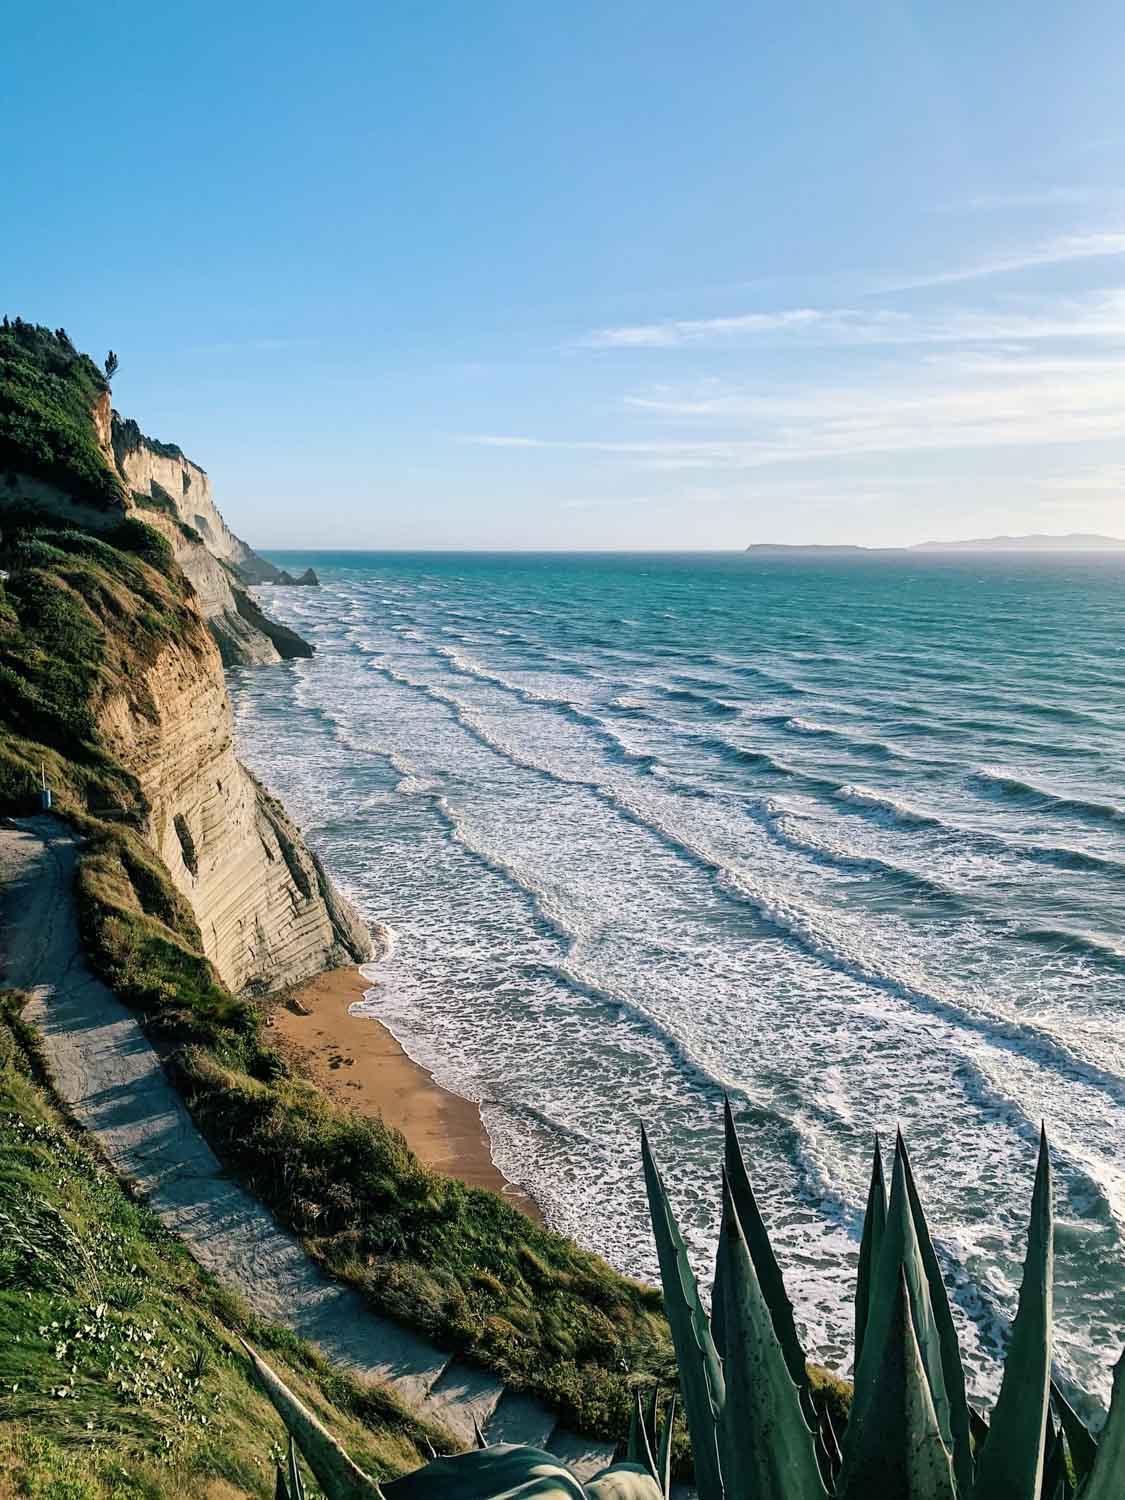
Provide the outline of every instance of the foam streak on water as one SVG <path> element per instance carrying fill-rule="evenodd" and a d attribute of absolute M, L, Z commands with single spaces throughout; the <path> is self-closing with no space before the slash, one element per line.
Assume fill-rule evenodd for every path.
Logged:
<path fill-rule="evenodd" d="M 315 659 L 233 679 L 241 753 L 284 799 L 365 915 L 394 932 L 370 1006 L 444 1084 L 480 1101 L 499 1167 L 540 1199 L 552 1221 L 633 1274 L 655 1275 L 638 1163 L 637 1125 L 648 1123 L 700 1269 L 709 1270 L 717 1228 L 721 1095 L 729 1091 L 808 1345 L 830 1363 L 847 1364 L 857 1236 L 873 1132 L 908 1132 L 977 1392 L 996 1389 L 995 1357 L 1015 1304 L 1039 1119 L 1046 1118 L 1059 1165 L 1058 1304 L 1060 1373 L 1103 1396 L 1125 1332 L 1125 666 L 1120 627 L 1125 571 L 1114 559 L 771 561 L 734 557 L 611 558 L 340 554 L 285 559 L 321 574 L 321 590 L 265 590 L 267 607 L 317 643 Z"/>

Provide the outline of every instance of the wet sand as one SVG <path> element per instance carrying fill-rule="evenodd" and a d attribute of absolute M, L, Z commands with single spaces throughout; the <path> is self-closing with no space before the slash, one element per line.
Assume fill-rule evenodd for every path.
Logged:
<path fill-rule="evenodd" d="M 370 985 L 356 969 L 349 967 L 326 972 L 280 997 L 270 1009 L 271 1039 L 294 1068 L 343 1103 L 370 1117 L 379 1117 L 402 1132 L 411 1148 L 425 1164 L 471 1185 L 496 1191 L 539 1223 L 543 1217 L 533 1198 L 505 1180 L 492 1160 L 478 1105 L 439 1086 L 428 1071 L 409 1058 L 389 1031 L 373 1017 L 349 1015 L 348 1007 L 363 998 Z"/>

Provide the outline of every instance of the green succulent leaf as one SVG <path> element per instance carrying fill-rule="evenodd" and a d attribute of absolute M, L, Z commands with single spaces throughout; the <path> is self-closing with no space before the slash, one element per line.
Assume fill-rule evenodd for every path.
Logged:
<path fill-rule="evenodd" d="M 837 1500 L 954 1500 L 956 1493 L 950 1451 L 943 1440 L 911 1313 L 911 1295 L 905 1267 L 900 1266 L 889 1318 L 870 1325 L 864 1359 L 868 1367 L 878 1365 L 873 1378 L 880 1400 L 868 1403 L 862 1415 L 853 1414 L 849 1422 L 843 1468 L 837 1487 Z"/>
<path fill-rule="evenodd" d="M 288 1480 L 289 1500 L 305 1500 L 305 1491 L 300 1472 L 295 1441 L 292 1433 L 290 1431 L 288 1449 Z"/>
<path fill-rule="evenodd" d="M 1057 1385 L 1052 1381 L 1051 1399 L 1064 1433 L 1076 1477 L 1079 1482 L 1092 1471 L 1097 1454 L 1097 1442 Z"/>
<path fill-rule="evenodd" d="M 672 1392 L 665 1414 L 664 1426 L 661 1433 L 658 1457 L 658 1483 L 665 1500 L 671 1495 L 671 1460 L 677 1402 L 676 1392 Z"/>
<path fill-rule="evenodd" d="M 661 1500 L 661 1493 L 658 1483 L 642 1464 L 614 1464 L 596 1476 L 586 1487 L 586 1493 L 593 1500 Z"/>
<path fill-rule="evenodd" d="M 890 1328 L 896 1319 L 900 1279 L 905 1276 L 910 1305 L 912 1336 L 916 1341 L 929 1389 L 939 1430 L 946 1448 L 953 1452 L 950 1406 L 946 1390 L 940 1336 L 930 1297 L 929 1286 L 907 1190 L 905 1157 L 900 1142 L 896 1146 L 888 1214 L 871 1283 L 869 1316 L 861 1356 L 855 1371 L 853 1404 L 844 1443 L 844 1467 L 847 1472 L 854 1435 L 867 1421 L 871 1411 L 882 1411 L 888 1399 L 893 1399 L 884 1388 L 882 1372 Z"/>
<path fill-rule="evenodd" d="M 999 1395 L 992 1417 L 989 1435 L 978 1458 L 974 1500 L 1039 1500 L 1043 1474 L 1045 1437 L 1052 1351 L 1053 1220 L 1051 1172 L 1045 1130 L 1041 1137 L 1023 1278 Z"/>
<path fill-rule="evenodd" d="M 1099 1438 L 1094 1466 L 1085 1486 L 1079 1490 L 1079 1500 L 1119 1500 L 1125 1492 L 1125 1352 L 1123 1352 L 1114 1370 L 1112 1395 L 1108 1418 Z"/>
<path fill-rule="evenodd" d="M 405 1476 L 385 1484 L 386 1500 L 517 1500 L 587 1500 L 588 1491 L 556 1457 L 544 1451 L 523 1445 L 496 1444 L 450 1457 L 442 1457 Z M 656 1500 L 654 1483 L 650 1491 L 621 1492 L 621 1500 Z M 601 1492 L 599 1500 L 608 1492 Z"/>
<path fill-rule="evenodd" d="M 642 1152 L 650 1212 L 657 1249 L 665 1302 L 681 1383 L 681 1390 L 694 1457 L 696 1481 L 701 1500 L 722 1500 L 724 1491 L 718 1452 L 718 1423 L 724 1400 L 724 1381 L 721 1365 L 683 1241 L 647 1139 L 642 1128 Z"/>
<path fill-rule="evenodd" d="M 988 1422 L 977 1408 L 970 1406 L 969 1411 L 970 1430 L 975 1454 L 979 1453 L 988 1435 L 989 1429 Z"/>
<path fill-rule="evenodd" d="M 879 1139 L 876 1135 L 873 1159 L 860 1247 L 855 1308 L 854 1365 L 859 1366 L 869 1313 L 871 1296 L 871 1284 L 886 1224 L 887 1208 L 884 1174 Z"/>
<path fill-rule="evenodd" d="M 1048 1416 L 1045 1444 L 1044 1469 L 1041 1490 L 1041 1500 L 1065 1500 L 1072 1493 L 1067 1468 L 1067 1453 L 1065 1437 L 1061 1429 L 1056 1427 L 1052 1418 Z"/>
<path fill-rule="evenodd" d="M 792 1379 L 803 1392 L 808 1388 L 806 1357 L 796 1330 L 793 1306 L 786 1292 L 783 1276 L 771 1246 L 765 1224 L 759 1211 L 745 1162 L 729 1101 L 724 1101 L 725 1142 L 724 1165 L 733 1203 L 776 1334 Z M 716 1347 L 725 1359 L 724 1299 L 721 1267 L 717 1264 L 712 1306 L 713 1320 L 717 1320 Z"/>
<path fill-rule="evenodd" d="M 640 1466 L 655 1479 L 658 1477 L 655 1457 L 643 1407 L 640 1389 L 634 1388 L 633 1401 L 626 1450 L 626 1462 Z"/>
<path fill-rule="evenodd" d="M 343 1449 L 321 1424 L 249 1345 L 242 1341 L 258 1381 L 293 1437 L 329 1500 L 384 1500 L 379 1486 L 358 1468 Z"/>
<path fill-rule="evenodd" d="M 966 1496 L 971 1492 L 975 1468 L 968 1403 L 958 1340 L 943 1280 L 911 1169 L 908 1152 L 900 1131 L 898 1139 L 901 1151 L 905 1183 L 939 1339 L 945 1388 L 949 1403 L 954 1469 L 959 1491 Z"/>
<path fill-rule="evenodd" d="M 724 1370 L 726 1397 L 719 1424 L 721 1467 L 727 1492 L 733 1497 L 776 1496 L 789 1500 L 824 1500 L 827 1494 L 817 1462 L 814 1437 L 804 1419 L 798 1387 L 791 1376 L 740 1220 L 729 1183 L 724 1175 L 724 1209 L 719 1248 L 720 1285 L 724 1299 L 723 1318 L 727 1336 Z"/>

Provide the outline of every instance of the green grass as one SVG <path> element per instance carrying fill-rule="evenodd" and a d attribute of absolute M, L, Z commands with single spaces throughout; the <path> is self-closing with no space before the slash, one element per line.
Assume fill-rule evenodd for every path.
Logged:
<path fill-rule="evenodd" d="M 39 1082 L 33 1040 L 18 1018 L 19 995 L 0 997 L 0 1495 L 70 1499 L 263 1496 L 273 1495 L 272 1453 L 282 1441 L 282 1426 L 254 1384 L 235 1336 L 240 1333 L 257 1346 L 375 1477 L 390 1477 L 424 1463 L 423 1438 L 449 1452 L 449 1439 L 412 1419 L 390 1391 L 346 1378 L 288 1332 L 254 1320 L 238 1299 L 203 1272 L 151 1214 L 129 1198 L 88 1147 L 69 1130 Z"/>
<path fill-rule="evenodd" d="M 197 1120 L 224 1162 L 299 1235 L 327 1268 L 362 1287 L 374 1306 L 502 1374 L 512 1386 L 539 1395 L 556 1407 L 565 1420 L 591 1432 L 622 1437 L 628 1422 L 630 1392 L 623 1370 L 642 1376 L 666 1372 L 672 1359 L 659 1291 L 621 1277 L 597 1256 L 533 1222 L 494 1193 L 474 1188 L 423 1167 L 396 1130 L 341 1109 L 308 1082 L 288 1076 L 263 1081 L 217 1061 L 213 1051 L 193 1047 L 177 1055 L 173 1072 Z"/>
<path fill-rule="evenodd" d="M 76 498 L 107 510 L 122 505 L 123 486 L 101 453 L 90 417 L 93 406 L 109 390 L 103 374 L 90 358 L 77 352 L 63 331 L 54 332 L 41 326 L 5 319 L 0 328 L 0 472 L 25 473 L 55 484 Z"/>
<path fill-rule="evenodd" d="M 187 586 L 164 537 L 132 518 L 100 537 L 47 525 L 26 514 L 15 519 L 5 514 L 0 564 L 10 575 L 0 586 L 0 811 L 26 811 L 38 784 L 40 763 L 48 762 L 64 810 L 98 813 L 107 810 L 144 813 L 139 787 L 101 742 L 97 714 L 109 693 L 125 691 L 138 711 L 151 719 L 155 712 L 146 689 L 144 671 L 171 640 L 190 641 L 203 629 L 187 602 Z"/>

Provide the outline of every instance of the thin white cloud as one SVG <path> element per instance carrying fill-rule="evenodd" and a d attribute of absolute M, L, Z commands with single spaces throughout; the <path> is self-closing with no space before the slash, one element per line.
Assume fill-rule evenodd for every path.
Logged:
<path fill-rule="evenodd" d="M 971 338 L 1048 336 L 1066 322 L 1081 321 L 1082 304 L 1063 305 L 1056 316 L 967 310 L 926 317 L 891 309 L 804 306 L 779 310 L 755 311 L 704 318 L 675 318 L 598 328 L 579 338 L 574 347 L 592 349 L 660 349 L 758 339 L 793 338 L 817 343 L 850 344 L 891 343 Z M 877 289 L 885 295 L 975 281 L 1005 273 L 1095 258 L 1125 257 L 1125 229 L 1061 236 L 1040 245 L 969 265 L 886 283 Z M 1125 323 L 1120 290 L 1103 294 L 1100 308 L 1095 297 L 1092 313 L 1112 313 L 1115 332 Z"/>
<path fill-rule="evenodd" d="M 829 458 L 1080 443 L 1125 437 L 1125 361 L 1075 358 L 1042 361 L 1007 358 L 973 365 L 920 361 L 908 369 L 891 368 L 866 384 L 822 385 L 782 392 L 707 383 L 700 387 L 633 393 L 623 398 L 626 411 L 640 420 L 679 430 L 673 435 L 601 438 L 500 437 L 483 435 L 466 439 L 484 446 L 512 446 L 594 453 L 657 470 L 735 470 Z"/>
<path fill-rule="evenodd" d="M 1020 191 L 980 193 L 941 203 L 935 206 L 935 212 L 954 214 L 999 211 L 1014 209 L 1082 205 L 1107 196 L 1104 192 L 1095 193 L 1091 187 L 1056 185 L 1051 187 L 1033 188 Z"/>
<path fill-rule="evenodd" d="M 966 282 L 1014 272 L 1090 259 L 1116 257 L 1125 254 L 1125 231 L 1113 230 L 1059 236 L 1037 246 L 1005 253 L 967 266 L 914 277 L 889 284 L 884 290 L 903 291 Z"/>

